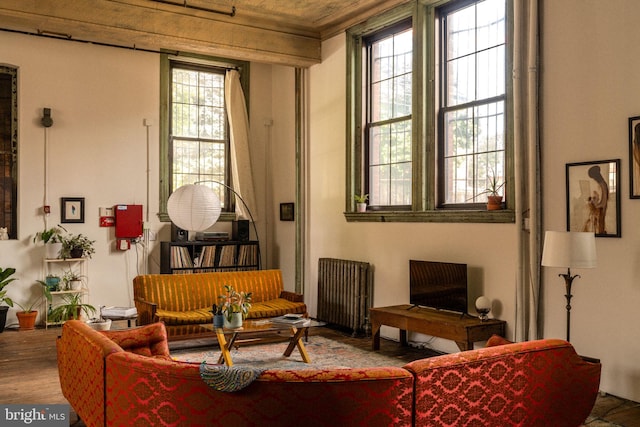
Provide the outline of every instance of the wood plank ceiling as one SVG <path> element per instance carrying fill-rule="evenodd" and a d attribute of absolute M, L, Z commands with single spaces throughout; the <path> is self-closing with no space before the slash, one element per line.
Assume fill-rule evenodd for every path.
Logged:
<path fill-rule="evenodd" d="M 321 41 L 340 33 L 347 28 L 408 0 L 108 0 L 0 0 L 0 30 L 15 31 L 31 34 L 155 51 L 166 50 L 178 52 L 188 52 L 261 62 L 306 67 L 321 62 Z"/>

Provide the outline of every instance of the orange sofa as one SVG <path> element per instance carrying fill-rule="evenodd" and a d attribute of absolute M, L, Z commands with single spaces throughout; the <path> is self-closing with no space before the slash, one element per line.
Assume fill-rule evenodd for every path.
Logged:
<path fill-rule="evenodd" d="M 161 274 L 139 275 L 133 281 L 134 301 L 138 315 L 138 325 L 144 325 L 159 321 L 165 323 L 170 339 L 185 338 L 200 334 L 212 334 L 211 330 L 206 330 L 198 325 L 212 323 L 213 317 L 211 311 L 212 305 L 217 303 L 218 296 L 226 294 L 224 285 L 232 285 L 237 291 L 252 292 L 252 305 L 247 318 L 264 318 L 280 316 L 288 313 L 307 314 L 307 309 L 301 294 L 284 291 L 281 270 L 264 270 L 198 273 L 194 274 Z"/>
<path fill-rule="evenodd" d="M 266 370 L 250 385 L 238 392 L 220 392 L 210 387 L 200 378 L 199 365 L 171 360 L 164 324 L 157 323 L 129 330 L 97 332 L 82 322 L 72 320 L 66 322 L 57 343 L 59 373 L 62 393 L 87 426 L 288 426 L 302 424 L 306 426 L 348 425 L 359 426 L 534 426 L 577 427 L 589 415 L 596 398 L 600 377 L 600 364 L 583 361 L 568 342 L 557 340 L 544 340 L 502 345 L 414 361 L 402 367 L 289 370 Z"/>

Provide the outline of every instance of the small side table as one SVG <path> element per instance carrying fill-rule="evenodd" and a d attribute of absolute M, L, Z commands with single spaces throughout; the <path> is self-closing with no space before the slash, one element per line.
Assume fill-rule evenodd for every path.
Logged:
<path fill-rule="evenodd" d="M 131 324 L 132 320 L 134 322 L 134 326 L 137 326 L 137 314 L 134 315 L 128 316 L 119 316 L 103 315 L 101 316 L 105 319 L 110 319 L 113 321 L 122 321 L 126 320 L 127 322 L 127 327 L 131 329 L 132 323 Z"/>

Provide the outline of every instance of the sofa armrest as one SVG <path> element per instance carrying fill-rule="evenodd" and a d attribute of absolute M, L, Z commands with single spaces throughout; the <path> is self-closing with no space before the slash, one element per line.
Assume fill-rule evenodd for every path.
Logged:
<path fill-rule="evenodd" d="M 281 291 L 280 296 L 280 298 L 285 299 L 292 302 L 304 302 L 304 296 L 301 294 L 296 293 L 288 291 Z"/>
<path fill-rule="evenodd" d="M 133 353 L 149 357 L 154 356 L 163 356 L 170 357 L 167 339 L 167 333 L 164 323 L 157 322 L 137 328 L 122 330 L 101 331 L 101 333 L 117 344 L 124 350 Z"/>
<path fill-rule="evenodd" d="M 139 299 L 135 299 L 134 302 L 136 307 L 137 313 L 137 323 L 140 325 L 145 325 L 150 324 L 156 321 L 155 317 L 157 309 L 157 303 L 152 302 Z"/>
<path fill-rule="evenodd" d="M 472 420 L 480 425 L 500 425 L 506 414 L 519 413 L 520 425 L 543 425 L 572 426 L 581 425 L 589 414 L 595 402 L 599 386 L 601 365 L 585 362 L 577 355 L 570 343 L 560 340 L 548 339 L 501 345 L 414 361 L 404 366 L 416 376 L 415 401 L 416 425 L 448 414 L 454 418 L 448 420 L 450 425 L 465 425 Z M 500 411 L 489 410 L 493 405 L 490 400 L 500 395 Z M 489 403 L 479 405 L 475 397 L 481 391 L 481 395 L 489 397 Z M 448 412 L 451 402 L 456 402 L 456 412 Z"/>

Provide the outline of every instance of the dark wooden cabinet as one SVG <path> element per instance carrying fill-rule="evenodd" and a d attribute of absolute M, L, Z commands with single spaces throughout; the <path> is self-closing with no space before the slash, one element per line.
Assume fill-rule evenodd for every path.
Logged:
<path fill-rule="evenodd" d="M 162 274 L 187 274 L 200 272 L 255 270 L 260 269 L 260 254 L 258 241 L 189 241 L 187 242 L 161 242 L 161 261 L 160 270 Z"/>

